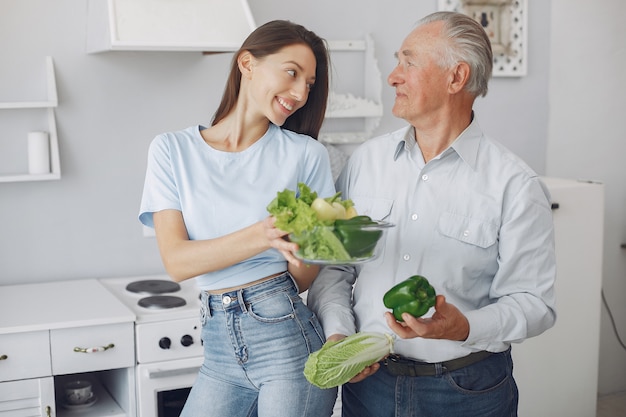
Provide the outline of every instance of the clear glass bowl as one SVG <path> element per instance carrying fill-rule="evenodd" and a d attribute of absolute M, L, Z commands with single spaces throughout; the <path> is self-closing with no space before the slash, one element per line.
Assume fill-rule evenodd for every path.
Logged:
<path fill-rule="evenodd" d="M 386 232 L 390 227 L 394 227 L 394 224 L 382 221 L 373 221 L 373 224 L 359 225 L 341 225 L 342 229 L 350 234 L 354 233 L 361 234 L 366 239 L 367 243 L 360 247 L 358 238 L 353 242 L 352 253 L 358 253 L 357 257 L 350 255 L 349 259 L 335 259 L 325 258 L 317 254 L 313 257 L 304 255 L 307 251 L 300 250 L 294 254 L 298 258 L 309 264 L 326 265 L 355 265 L 369 262 L 375 259 L 380 255 L 385 239 Z M 293 234 L 289 235 L 290 240 L 297 243 L 303 247 L 309 243 L 312 235 L 316 235 L 317 229 L 297 236 Z M 334 227 L 330 226 L 325 228 L 331 233 L 334 233 Z M 347 248 L 343 247 L 349 252 Z"/>

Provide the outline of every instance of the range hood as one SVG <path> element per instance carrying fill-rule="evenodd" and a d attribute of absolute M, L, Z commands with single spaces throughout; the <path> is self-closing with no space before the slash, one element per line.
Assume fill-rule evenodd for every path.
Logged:
<path fill-rule="evenodd" d="M 91 53 L 109 51 L 184 51 L 225 52 L 237 50 L 245 39 L 256 27 L 247 0 L 88 0 L 87 52 Z"/>

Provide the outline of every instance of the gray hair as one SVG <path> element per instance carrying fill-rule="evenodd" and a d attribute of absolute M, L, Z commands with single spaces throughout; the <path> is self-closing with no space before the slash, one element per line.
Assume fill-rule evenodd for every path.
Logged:
<path fill-rule="evenodd" d="M 442 35 L 449 40 L 448 45 L 442 53 L 440 65 L 446 68 L 450 68 L 459 62 L 466 62 L 470 68 L 470 76 L 465 89 L 476 97 L 486 95 L 488 90 L 488 82 L 492 74 L 493 62 L 493 54 L 490 41 L 485 31 L 480 24 L 470 17 L 461 13 L 445 11 L 430 14 L 418 21 L 418 26 L 433 22 L 443 21 Z"/>

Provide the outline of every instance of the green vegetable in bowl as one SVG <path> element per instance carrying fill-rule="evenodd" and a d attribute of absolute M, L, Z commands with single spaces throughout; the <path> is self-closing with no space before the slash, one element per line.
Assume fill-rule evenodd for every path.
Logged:
<path fill-rule="evenodd" d="M 337 236 L 333 232 L 332 226 L 317 227 L 310 231 L 305 231 L 300 234 L 293 234 L 289 236 L 291 240 L 299 245 L 299 255 L 305 259 L 317 259 L 337 261 L 349 261 L 352 257 L 346 250 Z"/>
<path fill-rule="evenodd" d="M 311 230 L 316 226 L 327 225 L 319 219 L 316 213 L 311 207 L 312 202 L 317 198 L 317 193 L 310 190 L 310 189 L 305 183 L 298 183 L 298 196 L 296 196 L 296 192 L 291 190 L 286 190 L 277 193 L 277 195 L 270 203 L 267 207 L 267 211 L 276 218 L 275 226 L 280 229 L 287 232 L 299 234 L 304 231 Z"/>
<path fill-rule="evenodd" d="M 285 190 L 277 193 L 277 195 L 267 207 L 267 211 L 276 218 L 275 226 L 284 231 L 290 233 L 290 239 L 299 245 L 299 255 L 306 259 L 316 259 L 336 261 L 348 261 L 352 258 L 333 231 L 337 206 L 341 206 L 344 213 L 353 208 L 352 200 L 341 200 L 338 193 L 331 197 L 322 199 L 304 183 L 298 183 L 298 196 L 293 190 Z M 331 208 L 332 216 L 320 216 L 315 208 L 323 204 Z"/>
<path fill-rule="evenodd" d="M 339 341 L 325 343 L 320 350 L 310 354 L 305 364 L 304 375 L 311 384 L 321 388 L 332 388 L 343 384 L 347 382 L 367 367 L 381 360 L 392 352 L 394 339 L 391 335 L 372 332 L 358 332 Z"/>
<path fill-rule="evenodd" d="M 377 225 L 369 216 L 361 215 L 344 220 L 339 219 L 335 221 L 335 233 L 340 240 L 343 246 L 353 258 L 359 258 L 372 256 L 374 250 L 383 232 L 380 229 L 368 230 L 367 226 Z"/>
<path fill-rule="evenodd" d="M 425 277 L 418 275 L 414 275 L 396 285 L 384 294 L 383 298 L 383 302 L 386 307 L 392 309 L 394 317 L 399 321 L 403 321 L 402 317 L 402 313 L 406 312 L 415 317 L 420 317 L 426 313 L 429 309 L 435 305 L 436 294 L 434 289 Z"/>

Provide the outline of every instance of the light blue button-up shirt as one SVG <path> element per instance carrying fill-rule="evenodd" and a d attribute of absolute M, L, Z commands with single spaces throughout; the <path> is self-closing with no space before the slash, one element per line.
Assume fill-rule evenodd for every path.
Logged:
<path fill-rule="evenodd" d="M 501 145 L 485 136 L 475 120 L 441 155 L 425 163 L 411 126 L 368 141 L 354 151 L 336 184 L 343 197 L 352 199 L 359 213 L 396 224 L 386 233 L 383 252 L 377 259 L 357 267 L 325 267 L 309 291 L 308 302 L 320 318 L 327 336 L 336 333 L 349 335 L 356 331 L 391 332 L 384 319 L 383 294 L 396 284 L 415 274 L 424 275 L 439 293 L 463 312 L 469 320 L 470 334 L 465 342 L 417 338 L 396 340 L 395 352 L 414 359 L 436 362 L 457 358 L 478 350 L 505 351 L 510 344 L 540 334 L 556 322 L 554 284 L 556 274 L 553 225 L 549 192 L 541 180 L 524 162 Z"/>

